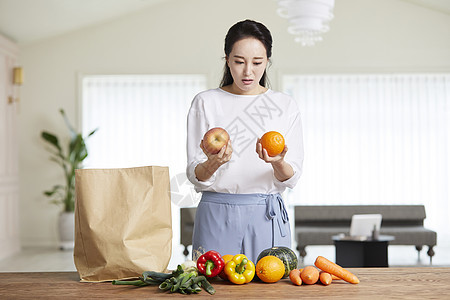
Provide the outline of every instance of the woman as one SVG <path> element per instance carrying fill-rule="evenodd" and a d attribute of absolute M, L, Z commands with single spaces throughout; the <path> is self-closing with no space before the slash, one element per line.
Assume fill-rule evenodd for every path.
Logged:
<path fill-rule="evenodd" d="M 199 93 L 194 99 L 188 114 L 187 163 L 187 176 L 194 185 L 197 192 L 202 192 L 202 198 L 198 206 L 195 221 L 193 237 L 193 254 L 197 250 L 204 251 L 215 250 L 223 255 L 243 253 L 256 264 L 256 259 L 262 250 L 275 246 L 291 246 L 290 227 L 288 217 L 281 195 L 286 188 L 293 188 L 299 179 L 302 168 L 303 154 L 302 131 L 299 111 L 293 99 L 287 95 L 266 88 L 267 82 L 266 68 L 271 56 L 272 40 L 270 32 L 263 24 L 248 19 L 237 23 L 230 28 L 225 39 L 225 49 L 226 60 L 223 78 L 220 87 Z M 202 136 L 212 127 L 222 127 L 230 134 L 230 141 L 216 154 L 209 154 L 203 146 Z M 258 140 L 266 131 L 278 131 L 285 137 L 286 145 L 282 153 L 271 158 Z"/>

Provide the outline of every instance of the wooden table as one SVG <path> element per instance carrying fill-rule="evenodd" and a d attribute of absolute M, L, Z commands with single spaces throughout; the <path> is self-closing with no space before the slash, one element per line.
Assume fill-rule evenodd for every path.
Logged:
<path fill-rule="evenodd" d="M 149 286 L 138 288 L 131 286 L 115 286 L 110 283 L 81 283 L 76 272 L 15 273 L 0 273 L 0 299 L 116 299 L 143 299 L 174 298 L 193 299 L 202 298 L 217 299 L 221 298 L 234 299 L 241 298 L 246 299 L 273 298 L 280 299 L 287 298 L 310 299 L 442 299 L 450 297 L 450 268 L 420 267 L 412 268 L 362 268 L 348 269 L 360 278 L 360 283 L 355 285 L 347 283 L 341 280 L 335 281 L 330 286 L 324 286 L 319 284 L 295 286 L 290 283 L 289 279 L 285 279 L 273 284 L 254 282 L 244 285 L 234 285 L 218 279 L 211 282 L 216 290 L 216 294 L 212 296 L 202 290 L 198 295 L 183 295 L 176 293 L 160 292 L 156 286 Z"/>

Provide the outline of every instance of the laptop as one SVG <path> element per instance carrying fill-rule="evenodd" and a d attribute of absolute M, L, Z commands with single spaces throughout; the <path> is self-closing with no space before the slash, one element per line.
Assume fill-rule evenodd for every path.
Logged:
<path fill-rule="evenodd" d="M 381 226 L 382 218 L 382 214 L 356 214 L 352 216 L 350 228 L 350 237 L 370 237 L 375 227 L 378 232 L 379 232 Z"/>

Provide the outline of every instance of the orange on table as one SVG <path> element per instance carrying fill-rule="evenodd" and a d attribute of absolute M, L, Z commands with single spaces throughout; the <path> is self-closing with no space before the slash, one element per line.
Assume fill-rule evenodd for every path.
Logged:
<path fill-rule="evenodd" d="M 231 261 L 233 259 L 234 255 L 228 254 L 223 255 L 222 257 L 226 266 L 227 262 Z M 219 272 L 219 277 L 220 277 L 224 280 L 228 280 L 228 276 L 225 273 L 223 269 L 220 274 Z"/>
<path fill-rule="evenodd" d="M 269 283 L 273 283 L 279 281 L 284 275 L 285 271 L 285 267 L 283 261 L 277 257 L 269 255 L 264 257 L 259 260 L 256 266 L 256 275 L 264 282 Z"/>
<path fill-rule="evenodd" d="M 271 131 L 267 132 L 261 137 L 260 142 L 263 148 L 267 151 L 268 155 L 272 157 L 277 155 L 281 153 L 283 150 L 285 146 L 285 141 L 283 136 L 281 133 L 274 131 Z"/>
<path fill-rule="evenodd" d="M 233 259 L 234 255 L 228 254 L 226 254 L 222 256 L 223 260 L 224 258 L 225 264 L 229 261 Z"/>

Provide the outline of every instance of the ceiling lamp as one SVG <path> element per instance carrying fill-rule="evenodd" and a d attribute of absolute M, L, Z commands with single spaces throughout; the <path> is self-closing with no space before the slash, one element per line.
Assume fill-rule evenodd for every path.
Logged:
<path fill-rule="evenodd" d="M 329 31 L 329 22 L 334 18 L 333 11 L 335 0 L 278 0 L 278 6 L 277 13 L 282 17 L 288 19 L 289 23 L 288 32 L 295 36 L 295 41 L 299 43 L 303 46 L 312 46 L 317 42 L 322 41 L 322 34 Z"/>

